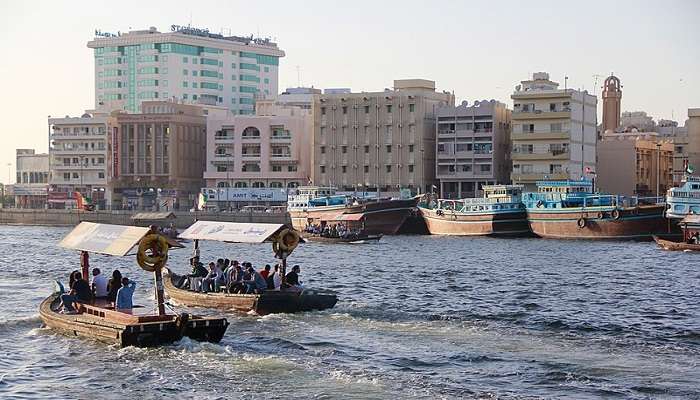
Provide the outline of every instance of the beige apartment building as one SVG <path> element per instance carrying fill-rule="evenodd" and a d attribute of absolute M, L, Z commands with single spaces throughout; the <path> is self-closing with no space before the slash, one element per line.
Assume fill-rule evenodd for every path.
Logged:
<path fill-rule="evenodd" d="M 674 184 L 678 186 L 685 173 L 685 166 L 686 162 L 695 169 L 695 174 L 700 173 L 700 108 L 690 108 L 688 111 L 688 119 L 685 125 L 684 134 L 678 134 L 673 136 L 674 147 L 673 176 Z"/>
<path fill-rule="evenodd" d="M 439 181 L 440 196 L 444 198 L 454 198 L 477 197 L 481 195 L 482 185 L 509 183 L 511 170 L 510 151 L 510 134 L 511 112 L 504 104 L 494 100 L 488 101 L 476 101 L 470 106 L 466 101 L 456 107 L 440 107 L 437 113 L 437 155 L 436 176 Z"/>
<path fill-rule="evenodd" d="M 597 98 L 584 91 L 569 89 L 559 89 L 559 83 L 549 80 L 549 74 L 545 72 L 533 73 L 533 79 L 520 82 L 511 97 L 514 103 L 511 135 L 512 149 L 511 156 L 513 167 L 511 176 L 513 184 L 523 184 L 526 190 L 536 190 L 536 181 L 543 180 L 571 179 L 577 180 L 587 175 L 587 171 L 595 171 L 597 134 L 596 121 Z"/>
<path fill-rule="evenodd" d="M 448 92 L 437 92 L 433 81 L 420 79 L 394 80 L 394 87 L 380 92 L 368 92 L 352 93 L 349 89 L 339 90 L 325 90 L 314 103 L 314 128 L 312 161 L 313 169 L 311 177 L 313 184 L 321 186 L 334 186 L 346 191 L 360 190 L 367 191 L 379 191 L 385 194 L 398 194 L 401 189 L 409 189 L 413 192 L 428 192 L 437 183 L 435 175 L 436 123 L 437 108 L 445 106 L 454 106 L 454 95 Z"/>
<path fill-rule="evenodd" d="M 663 196 L 673 183 L 673 159 L 674 145 L 670 141 L 660 138 L 656 132 L 626 132 L 620 133 L 606 132 L 598 145 L 598 156 L 597 187 L 600 192 L 632 196 Z"/>
<path fill-rule="evenodd" d="M 206 116 L 202 107 L 165 101 L 150 101 L 141 103 L 141 113 L 135 114 L 116 112 L 112 114 L 115 118 L 114 126 L 111 132 L 109 164 L 110 187 L 113 192 L 113 206 L 134 209 L 189 209 L 193 204 L 203 184 L 203 174 L 205 169 L 206 147 Z"/>
<path fill-rule="evenodd" d="M 16 149 L 16 181 L 14 188 L 15 206 L 21 208 L 44 209 L 47 204 L 49 172 L 49 155 L 45 153 L 41 154 L 36 153 L 34 149 Z"/>

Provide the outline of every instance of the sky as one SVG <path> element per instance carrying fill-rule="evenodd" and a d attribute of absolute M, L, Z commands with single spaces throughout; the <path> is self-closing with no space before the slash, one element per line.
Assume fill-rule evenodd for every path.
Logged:
<path fill-rule="evenodd" d="M 700 0 L 634 1 L 460 1 L 442 0 L 330 1 L 213 1 L 129 1 L 18 1 L 4 0 L 0 5 L 0 75 L 2 126 L 0 133 L 0 182 L 14 181 L 15 148 L 35 148 L 39 153 L 48 151 L 47 116 L 78 116 L 94 106 L 94 75 L 93 52 L 85 46 L 97 29 L 108 32 L 156 27 L 163 33 L 173 24 L 197 26 L 215 32 L 272 37 L 287 54 L 280 62 L 280 89 L 302 85 L 320 88 L 347 87 L 355 91 L 375 91 L 391 87 L 394 79 L 419 78 L 434 80 L 438 90 L 454 91 L 458 102 L 493 98 L 512 106 L 510 95 L 517 84 L 537 71 L 549 71 L 551 79 L 562 83 L 568 75 L 568 86 L 600 94 L 603 78 L 613 72 L 623 84 L 622 111 L 645 111 L 654 117 L 685 122 L 688 108 L 700 107 L 700 23 Z"/>

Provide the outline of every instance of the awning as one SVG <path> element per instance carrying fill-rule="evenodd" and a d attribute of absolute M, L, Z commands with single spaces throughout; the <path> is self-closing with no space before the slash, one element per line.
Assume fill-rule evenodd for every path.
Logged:
<path fill-rule="evenodd" d="M 197 221 L 178 236 L 178 238 L 196 240 L 208 240 L 235 243 L 262 243 L 269 240 L 279 231 L 286 226 L 282 224 L 250 223 L 218 222 L 219 221 Z"/>
<path fill-rule="evenodd" d="M 139 227 L 81 222 L 59 243 L 59 246 L 70 249 L 85 251 L 116 256 L 125 256 L 147 233 L 150 229 L 143 227 Z"/>
<path fill-rule="evenodd" d="M 176 215 L 172 212 L 144 212 L 142 213 L 138 213 L 132 216 L 131 219 L 136 220 L 160 220 L 175 219 Z"/>
<path fill-rule="evenodd" d="M 688 215 L 680 222 L 683 224 L 700 224 L 700 215 Z"/>
<path fill-rule="evenodd" d="M 337 217 L 336 216 L 336 221 L 358 221 L 362 219 L 365 215 L 362 213 L 350 213 L 348 214 L 342 214 Z"/>
<path fill-rule="evenodd" d="M 101 224 L 89 222 L 80 222 L 59 244 L 59 246 L 70 249 L 117 256 L 123 256 L 128 255 L 131 251 L 148 232 L 150 228 L 118 225 Z M 182 248 L 185 247 L 173 239 L 166 237 L 169 246 L 175 248 Z"/>

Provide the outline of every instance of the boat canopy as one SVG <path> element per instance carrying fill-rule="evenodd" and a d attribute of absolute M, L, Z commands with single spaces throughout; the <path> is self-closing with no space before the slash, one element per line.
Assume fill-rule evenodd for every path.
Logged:
<path fill-rule="evenodd" d="M 688 226 L 688 225 L 695 226 L 700 226 L 700 215 L 687 215 L 681 222 L 681 224 Z"/>
<path fill-rule="evenodd" d="M 165 220 L 176 219 L 176 215 L 172 212 L 145 212 L 141 213 L 138 213 L 132 216 L 131 219 L 136 220 L 154 220 L 152 221 L 161 220 Z"/>
<path fill-rule="evenodd" d="M 232 243 L 261 243 L 272 240 L 276 233 L 287 227 L 283 224 L 255 223 L 243 223 L 210 221 L 197 221 L 180 234 L 178 238 L 196 240 L 208 240 Z"/>
<path fill-rule="evenodd" d="M 103 224 L 88 222 L 80 222 L 59 244 L 59 246 L 70 249 L 85 251 L 116 256 L 125 256 L 148 232 L 150 228 L 118 225 Z"/>
<path fill-rule="evenodd" d="M 338 215 L 335 219 L 337 221 L 358 221 L 363 219 L 365 215 L 362 213 L 350 213 L 348 214 L 342 214 Z"/>

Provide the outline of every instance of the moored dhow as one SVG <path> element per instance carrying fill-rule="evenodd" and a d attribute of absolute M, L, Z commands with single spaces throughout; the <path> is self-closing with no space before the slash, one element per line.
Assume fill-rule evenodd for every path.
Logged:
<path fill-rule="evenodd" d="M 677 229 L 664 218 L 665 205 L 656 198 L 632 197 L 594 193 L 592 181 L 588 180 L 568 181 L 537 181 L 538 192 L 523 193 L 523 202 L 526 208 L 529 226 L 533 233 L 544 238 L 569 239 L 624 239 L 651 240 L 653 235 L 667 236 L 677 234 Z"/>
<path fill-rule="evenodd" d="M 296 195 L 290 195 L 288 202 L 288 210 L 295 230 L 304 231 L 307 227 L 323 220 L 364 219 L 364 230 L 368 235 L 384 234 L 391 235 L 396 234 L 417 205 L 418 197 L 406 199 L 380 198 L 368 198 L 337 193 L 335 188 L 330 187 L 303 186 L 298 188 Z"/>
<path fill-rule="evenodd" d="M 524 206 L 521 201 L 522 185 L 490 185 L 483 187 L 484 196 L 480 198 L 467 198 L 454 200 L 446 199 L 429 200 L 424 204 L 419 205 L 419 209 L 424 219 L 430 235 L 478 236 L 480 235 L 507 236 L 527 235 L 530 231 Z"/>

